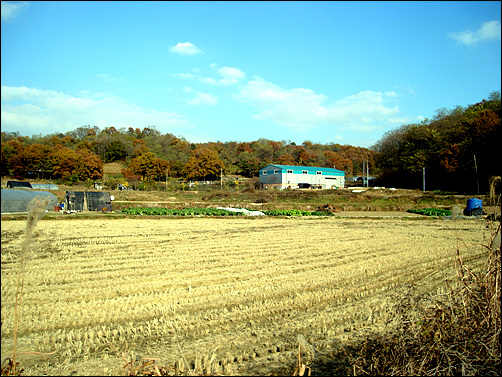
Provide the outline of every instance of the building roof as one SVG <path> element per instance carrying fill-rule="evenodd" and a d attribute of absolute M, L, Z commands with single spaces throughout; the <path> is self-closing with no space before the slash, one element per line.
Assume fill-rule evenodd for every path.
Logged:
<path fill-rule="evenodd" d="M 259 170 L 266 170 L 270 168 L 271 167 L 276 167 L 280 169 L 300 170 L 315 171 L 320 171 L 328 173 L 345 173 L 344 171 L 331 168 L 322 167 L 300 166 L 288 165 L 270 164 Z"/>

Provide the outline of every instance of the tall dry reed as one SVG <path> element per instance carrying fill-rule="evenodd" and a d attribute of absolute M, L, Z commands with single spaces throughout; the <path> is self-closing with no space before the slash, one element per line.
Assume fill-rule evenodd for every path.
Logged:
<path fill-rule="evenodd" d="M 29 202 L 27 209 L 27 222 L 25 232 L 25 237 L 20 251 L 18 271 L 16 285 L 15 308 L 14 318 L 13 341 L 13 352 L 7 369 L 2 368 L 2 374 L 15 375 L 21 371 L 15 369 L 17 368 L 16 356 L 18 355 L 17 348 L 17 343 L 19 324 L 21 314 L 22 300 L 24 288 L 26 266 L 34 250 L 34 244 L 33 239 L 34 231 L 38 222 L 44 215 L 50 200 L 48 197 L 36 196 Z"/>

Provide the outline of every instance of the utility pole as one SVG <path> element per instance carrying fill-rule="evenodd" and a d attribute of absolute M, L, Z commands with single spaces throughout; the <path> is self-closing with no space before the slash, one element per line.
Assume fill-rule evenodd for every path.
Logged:
<path fill-rule="evenodd" d="M 423 192 L 425 192 L 425 166 L 423 169 Z"/>
<path fill-rule="evenodd" d="M 169 170 L 167 167 L 166 172 L 166 188 L 168 185 L 168 174 Z"/>
<path fill-rule="evenodd" d="M 478 173 L 477 166 L 476 157 L 477 156 L 473 155 L 474 159 L 474 163 L 476 175 L 477 190 L 478 196 L 479 194 L 479 186 Z"/>
<path fill-rule="evenodd" d="M 365 162 L 363 159 L 362 164 L 362 185 L 364 188 L 365 184 L 365 178 L 364 180 L 365 174 Z"/>
<path fill-rule="evenodd" d="M 220 167 L 220 185 L 222 188 L 222 179 L 223 181 L 222 172 L 222 167 Z"/>
<path fill-rule="evenodd" d="M 369 162 L 367 159 L 366 164 L 366 172 L 367 184 L 367 188 L 369 188 Z"/>

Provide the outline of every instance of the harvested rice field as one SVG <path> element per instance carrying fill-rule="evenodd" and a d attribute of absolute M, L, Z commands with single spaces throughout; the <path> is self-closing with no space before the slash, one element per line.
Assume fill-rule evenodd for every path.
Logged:
<path fill-rule="evenodd" d="M 449 221 L 436 219 L 272 218 L 200 218 L 109 218 L 41 220 L 35 230 L 34 252 L 27 264 L 18 336 L 18 352 L 57 352 L 49 356 L 26 354 L 17 356 L 24 375 L 122 375 L 126 362 L 116 351 L 126 351 L 133 359 L 154 358 L 172 374 L 201 374 L 264 375 L 293 373 L 298 351 L 298 335 L 302 335 L 314 349 L 312 372 L 316 372 L 316 363 L 370 330 L 384 330 L 394 296 L 413 284 L 420 292 L 439 291 L 455 276 L 454 261 L 458 244 L 465 261 L 474 266 L 484 263 L 482 244 L 489 238 L 484 220 Z M 26 220 L 2 221 L 1 282 L 1 359 L 12 356 L 15 297 L 19 254 L 23 243 Z"/>

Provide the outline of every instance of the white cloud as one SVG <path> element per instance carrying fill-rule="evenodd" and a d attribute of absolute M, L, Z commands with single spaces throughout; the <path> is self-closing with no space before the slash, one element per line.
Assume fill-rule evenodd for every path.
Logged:
<path fill-rule="evenodd" d="M 245 73 L 238 69 L 233 67 L 223 67 L 218 70 L 218 74 L 223 78 L 217 81 L 217 83 L 221 85 L 232 85 L 238 83 L 240 79 L 244 78 L 245 77 Z"/>
<path fill-rule="evenodd" d="M 186 42 L 182 43 L 181 42 L 174 45 L 176 46 L 170 47 L 170 51 L 174 53 L 176 53 L 184 55 L 192 55 L 197 54 L 202 52 L 200 49 L 191 43 L 190 42 Z"/>
<path fill-rule="evenodd" d="M 107 82 L 124 82 L 125 80 L 121 77 L 117 77 L 107 74 L 97 74 L 97 77 Z"/>
<path fill-rule="evenodd" d="M 3 129 L 18 131 L 22 134 L 29 136 L 40 133 L 45 134 L 56 132 L 66 132 L 87 124 L 103 127 L 107 126 L 122 127 L 141 127 L 152 125 L 165 132 L 187 127 L 194 127 L 180 115 L 174 112 L 143 108 L 129 102 L 122 98 L 105 93 L 81 92 L 76 96 L 72 96 L 56 91 L 31 88 L 1 86 L 1 120 Z"/>
<path fill-rule="evenodd" d="M 197 77 L 193 74 L 189 73 L 178 73 L 176 74 L 170 74 L 170 76 L 179 77 L 177 78 L 186 79 L 192 79 Z"/>
<path fill-rule="evenodd" d="M 399 111 L 398 107 L 389 107 L 384 104 L 385 99 L 396 97 L 396 92 L 383 92 L 363 91 L 326 105 L 327 97 L 321 94 L 316 94 L 313 90 L 301 88 L 284 89 L 259 77 L 255 77 L 247 83 L 234 98 L 254 106 L 258 109 L 258 113 L 254 116 L 256 119 L 271 120 L 281 125 L 286 126 L 298 131 L 305 131 L 320 125 L 336 125 L 342 127 L 347 126 L 353 129 L 361 126 L 361 130 L 375 129 L 375 123 L 386 122 L 390 116 L 396 115 Z"/>
<path fill-rule="evenodd" d="M 392 123 L 400 125 L 407 124 L 418 123 L 426 119 L 422 116 L 419 115 L 414 117 L 408 116 L 396 117 L 390 118 L 388 119 L 390 123 Z"/>
<path fill-rule="evenodd" d="M 482 24 L 482 26 L 478 30 L 474 32 L 467 30 L 457 33 L 450 33 L 450 37 L 451 37 L 457 41 L 457 43 L 467 45 L 475 45 L 480 42 L 484 41 L 499 40 L 501 39 L 501 25 L 500 21 L 489 21 Z"/>
<path fill-rule="evenodd" d="M 226 86 L 238 84 L 241 79 L 245 77 L 245 73 L 238 69 L 233 67 L 223 67 L 217 70 L 217 72 L 221 77 L 219 79 L 211 77 L 205 77 L 200 75 L 196 75 L 189 73 L 181 73 L 173 74 L 173 76 L 184 79 L 193 79 L 195 78 L 204 83 L 212 85 L 217 85 Z M 217 64 L 213 63 L 209 66 L 215 70 Z"/>
<path fill-rule="evenodd" d="M 222 77 L 227 78 L 232 78 L 241 79 L 245 77 L 245 73 L 238 69 L 233 67 L 223 67 L 218 70 L 218 72 Z"/>
<path fill-rule="evenodd" d="M 187 101 L 187 104 L 192 105 L 214 105 L 218 103 L 218 99 L 214 97 L 209 94 L 201 92 L 197 92 L 196 97 L 191 100 Z"/>
<path fill-rule="evenodd" d="M 2 22 L 7 21 L 12 21 L 21 10 L 29 5 L 27 2 L 15 2 L 1 1 L 1 20 Z"/>
<path fill-rule="evenodd" d="M 219 82 L 215 79 L 210 77 L 199 77 L 199 80 L 205 83 L 213 85 L 217 85 L 218 83 Z"/>

